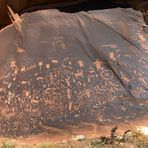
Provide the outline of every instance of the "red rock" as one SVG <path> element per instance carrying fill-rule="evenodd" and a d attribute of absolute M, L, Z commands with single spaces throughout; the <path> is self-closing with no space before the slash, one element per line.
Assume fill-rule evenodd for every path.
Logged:
<path fill-rule="evenodd" d="M 45 10 L 22 14 L 21 19 L 0 31 L 0 122 L 0 136 L 12 136 L 29 135 L 33 133 L 39 133 L 45 131 L 45 128 L 52 127 L 63 129 L 70 126 L 79 124 L 84 122 L 107 126 L 125 123 L 129 124 L 136 120 L 141 124 L 141 118 L 146 118 L 148 110 L 147 105 L 148 94 L 147 89 L 147 79 L 148 75 L 147 70 L 147 33 L 143 31 L 144 21 L 143 23 L 142 14 L 131 9 L 119 9 L 100 10 L 71 14 L 59 12 L 58 10 Z M 145 26 L 145 30 L 148 28 Z M 137 124 L 131 125 L 136 126 Z"/>

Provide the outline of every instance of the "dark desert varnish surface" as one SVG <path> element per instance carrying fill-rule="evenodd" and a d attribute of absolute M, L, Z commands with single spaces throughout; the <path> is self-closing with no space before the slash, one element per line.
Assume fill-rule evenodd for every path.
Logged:
<path fill-rule="evenodd" d="M 1 137 L 14 137 L 36 135 L 44 133 L 52 135 L 52 131 L 59 136 L 64 131 L 67 136 L 70 136 L 69 131 L 76 131 L 82 133 L 91 134 L 92 129 L 99 128 L 107 129 L 106 132 L 113 126 L 118 125 L 130 125 L 134 127 L 142 124 L 143 127 L 146 122 L 148 109 L 147 102 L 148 95 L 147 92 L 147 51 L 147 34 L 143 29 L 144 23 L 142 18 L 142 14 L 131 9 L 119 9 L 102 10 L 98 10 L 86 12 L 81 12 L 72 14 L 60 12 L 57 10 L 44 10 L 23 14 L 19 20 L 0 31 L 0 85 L 0 133 Z"/>

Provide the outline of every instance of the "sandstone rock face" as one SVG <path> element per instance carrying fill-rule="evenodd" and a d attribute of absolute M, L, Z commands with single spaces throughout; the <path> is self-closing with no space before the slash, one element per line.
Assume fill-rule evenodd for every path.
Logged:
<path fill-rule="evenodd" d="M 92 1 L 92 2 L 96 0 L 22 0 L 24 1 L 16 0 L 2 0 L 0 1 L 5 1 L 8 5 L 12 7 L 15 12 L 18 12 L 24 9 L 34 6 L 40 5 L 44 5 L 51 4 L 49 5 L 56 4 L 61 4 L 68 3 L 66 4 L 70 3 L 69 4 L 79 3 L 87 1 Z M 133 7 L 134 8 L 138 10 L 148 9 L 148 5 L 147 0 L 107 0 L 109 4 L 110 1 L 112 1 L 116 3 L 120 3 L 124 4 L 126 3 Z M 102 1 L 103 0 L 99 0 L 101 4 Z"/>
<path fill-rule="evenodd" d="M 21 0 L 0 0 L 0 28 L 4 27 L 11 23 L 11 17 L 12 16 L 8 15 L 8 10 L 6 6 L 7 4 L 14 12 L 15 13 L 22 13 L 30 11 L 34 11 L 40 9 L 49 8 L 53 8 L 63 6 L 68 6 L 87 1 L 89 1 L 93 3 L 98 2 L 97 0 Z M 142 12 L 144 16 L 144 21 L 145 19 L 146 24 L 148 24 L 148 2 L 145 0 L 105 0 L 107 1 L 106 4 L 110 5 L 111 2 L 118 3 L 127 4 L 131 7 Z M 98 5 L 102 5 L 100 4 L 104 3 L 104 0 L 99 0 L 99 3 L 95 3 Z"/>
<path fill-rule="evenodd" d="M 3 0 L 0 0 L 0 29 L 5 26 L 11 23 L 10 17 L 9 16 L 7 12 L 8 11 L 5 3 Z"/>
<path fill-rule="evenodd" d="M 130 122 L 134 120 L 143 118 L 147 116 L 148 108 L 147 100 L 148 98 L 148 75 L 147 66 L 148 56 L 147 51 L 148 47 L 147 34 L 147 27 L 143 28 L 144 24 L 141 13 L 135 11 L 130 9 L 112 9 L 106 10 L 83 12 L 72 14 L 63 13 L 56 10 L 44 10 L 23 14 L 21 22 L 15 22 L 11 25 L 0 31 L 0 123 L 0 136 L 13 136 L 28 135 L 34 133 L 38 133 L 43 131 L 45 127 L 49 127 L 64 128 L 71 125 L 75 125 L 81 122 L 89 122 L 104 125 L 116 125 L 119 123 Z"/>
<path fill-rule="evenodd" d="M 79 3 L 84 2 L 89 0 L 22 0 L 24 1 L 16 0 L 5 0 L 8 5 L 12 7 L 12 8 L 15 12 L 19 12 L 23 10 L 34 6 L 45 5 L 54 5 L 52 4 L 59 6 L 65 4 L 69 4 L 67 5 Z"/>
<path fill-rule="evenodd" d="M 7 7 L 8 5 L 14 12 L 15 13 L 20 13 L 22 11 L 26 11 L 24 10 L 29 9 L 31 8 L 33 12 L 35 6 L 36 8 L 37 6 L 37 10 L 39 6 L 41 10 L 42 6 L 43 8 L 43 5 L 48 7 L 50 8 L 62 6 L 66 6 L 75 4 L 80 3 L 87 1 L 89 0 L 0 0 L 0 28 L 5 26 L 11 23 L 11 19 L 9 15 L 7 14 L 9 13 Z"/>

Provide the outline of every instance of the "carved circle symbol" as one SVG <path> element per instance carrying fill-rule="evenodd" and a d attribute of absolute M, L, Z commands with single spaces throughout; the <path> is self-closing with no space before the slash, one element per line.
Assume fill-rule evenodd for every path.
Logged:
<path fill-rule="evenodd" d="M 20 126 L 22 127 L 20 127 L 22 132 L 28 132 L 30 128 L 29 124 L 27 123 L 25 123 Z"/>
<path fill-rule="evenodd" d="M 15 121 L 14 123 L 14 127 L 16 131 L 18 129 L 20 124 L 19 121 Z"/>
<path fill-rule="evenodd" d="M 113 72 L 110 70 L 103 70 L 100 74 L 101 78 L 105 80 L 112 80 L 113 78 Z"/>

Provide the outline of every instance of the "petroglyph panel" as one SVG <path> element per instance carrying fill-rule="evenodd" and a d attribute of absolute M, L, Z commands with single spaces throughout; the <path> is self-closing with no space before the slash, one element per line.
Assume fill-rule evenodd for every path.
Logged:
<path fill-rule="evenodd" d="M 131 32 L 130 40 L 124 38 L 122 33 L 114 30 L 113 25 L 120 27 L 120 24 L 115 22 L 109 26 L 97 20 L 102 11 L 94 11 L 88 13 L 84 12 L 73 14 L 62 13 L 54 10 L 44 10 L 22 15 L 23 20 L 21 23 L 22 34 L 19 34 L 15 28 L 15 24 L 0 32 L 0 41 L 1 45 L 0 56 L 0 136 L 19 136 L 42 132 L 44 128 L 50 126 L 58 128 L 64 128 L 68 125 L 74 125 L 83 122 L 90 122 L 100 124 L 115 123 L 131 121 L 143 116 L 146 116 L 148 111 L 147 102 L 148 94 L 147 89 L 148 85 L 147 56 L 147 52 L 143 45 L 146 39 L 143 32 L 134 35 L 140 37 L 141 44 L 136 44 L 132 42 L 134 40 Z M 104 11 L 107 15 L 115 11 L 122 13 L 120 9 L 114 10 Z M 67 29 L 65 22 L 65 18 L 67 18 L 66 23 L 70 21 L 70 25 Z M 51 18 L 57 20 L 54 22 L 46 21 Z M 130 23 L 140 28 L 140 26 L 131 21 Z M 113 19 L 118 20 L 115 14 Z M 43 21 L 39 22 L 40 17 Z"/>

